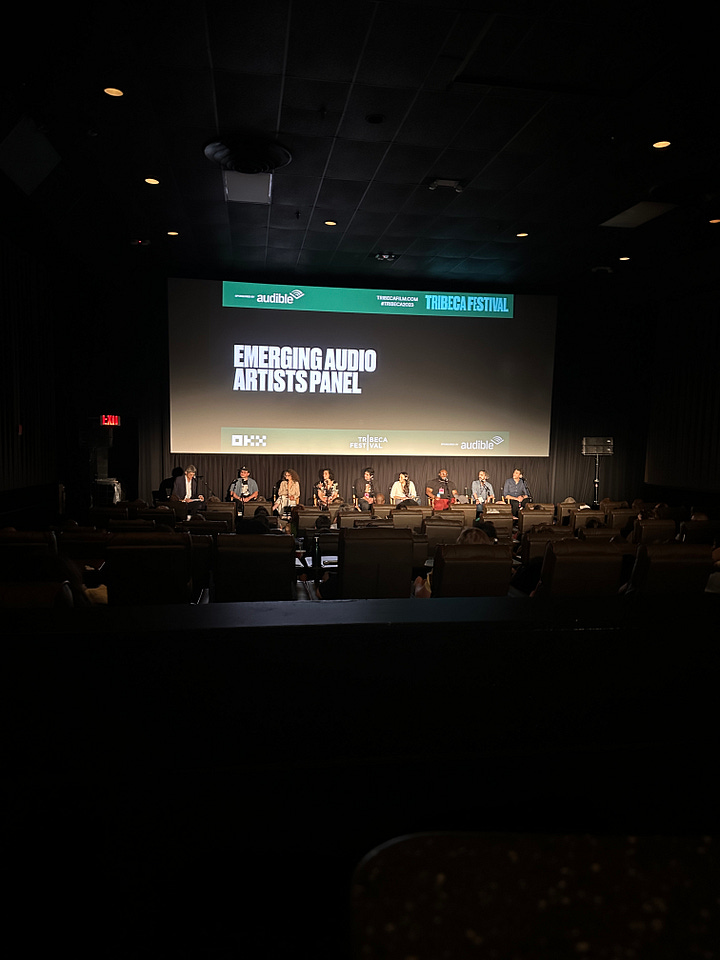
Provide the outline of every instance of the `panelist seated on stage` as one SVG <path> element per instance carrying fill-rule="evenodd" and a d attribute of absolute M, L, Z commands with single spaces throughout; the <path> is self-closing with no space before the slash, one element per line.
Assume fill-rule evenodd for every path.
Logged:
<path fill-rule="evenodd" d="M 357 504 L 361 510 L 369 511 L 371 507 L 376 501 L 377 494 L 375 489 L 374 472 L 373 467 L 366 467 L 363 476 L 355 480 L 353 484 L 357 500 Z"/>
<path fill-rule="evenodd" d="M 273 504 L 273 512 L 279 514 L 289 514 L 293 506 L 297 506 L 300 500 L 300 491 L 299 476 L 294 470 L 288 469 L 283 473 L 283 479 L 278 487 L 276 498 Z"/>
<path fill-rule="evenodd" d="M 484 470 L 479 470 L 478 479 L 472 482 L 472 502 L 477 504 L 477 515 L 482 514 L 483 505 L 487 502 L 492 503 L 495 499 L 494 488 L 488 479 L 487 474 Z"/>
<path fill-rule="evenodd" d="M 338 506 L 342 503 L 342 499 L 340 495 L 338 486 L 333 473 L 329 469 L 325 468 L 319 472 L 319 480 L 315 487 L 315 494 L 317 505 L 320 509 L 327 510 L 333 505 Z"/>
<path fill-rule="evenodd" d="M 204 507 L 204 497 L 198 493 L 197 468 L 191 464 L 186 467 L 183 474 L 175 478 L 173 486 L 172 496 L 187 505 L 187 510 L 188 516 L 193 516 Z"/>
<path fill-rule="evenodd" d="M 530 499 L 530 494 L 524 479 L 520 470 L 517 467 L 513 472 L 512 477 L 507 479 L 504 484 L 503 491 L 503 496 L 506 501 L 510 503 L 513 516 L 518 517 L 520 508 L 526 500 Z"/>
<path fill-rule="evenodd" d="M 238 478 L 230 485 L 229 492 L 229 499 L 242 503 L 250 502 L 258 499 L 259 495 L 259 490 L 256 481 L 250 477 L 250 472 L 248 466 L 242 466 L 238 474 Z"/>
<path fill-rule="evenodd" d="M 427 482 L 426 489 L 426 494 L 433 508 L 439 510 L 446 509 L 458 495 L 455 483 L 449 479 L 447 469 L 441 467 L 436 478 Z"/>
<path fill-rule="evenodd" d="M 390 494 L 391 505 L 397 505 L 407 500 L 412 500 L 419 504 L 420 500 L 417 494 L 414 483 L 410 480 L 407 472 L 400 472 L 398 480 L 393 483 Z"/>

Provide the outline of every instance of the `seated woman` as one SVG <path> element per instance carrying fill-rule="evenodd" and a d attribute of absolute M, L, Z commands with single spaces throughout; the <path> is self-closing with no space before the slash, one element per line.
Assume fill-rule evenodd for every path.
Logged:
<path fill-rule="evenodd" d="M 300 493 L 299 476 L 294 470 L 288 469 L 283 473 L 283 479 L 279 485 L 277 492 L 276 499 L 273 505 L 273 512 L 279 515 L 290 515 L 293 506 L 297 505 L 300 499 Z"/>
<path fill-rule="evenodd" d="M 400 472 L 398 480 L 393 483 L 390 494 L 391 504 L 396 505 L 402 503 L 403 501 L 410 500 L 419 504 L 419 500 L 414 483 L 410 480 L 407 472 Z"/>
<path fill-rule="evenodd" d="M 338 485 L 335 481 L 334 474 L 329 469 L 325 468 L 319 472 L 319 481 L 315 487 L 315 493 L 317 505 L 320 509 L 327 510 L 333 505 L 338 506 L 342 501 L 339 492 Z"/>

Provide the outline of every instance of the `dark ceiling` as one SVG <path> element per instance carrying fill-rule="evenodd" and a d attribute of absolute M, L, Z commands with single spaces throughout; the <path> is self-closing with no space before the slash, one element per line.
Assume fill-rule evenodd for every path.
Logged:
<path fill-rule="evenodd" d="M 666 276 L 697 255 L 707 261 L 720 246 L 720 186 L 719 92 L 714 20 L 681 22 L 682 10 L 653 2 L 521 2 L 365 0 L 265 0 L 253 3 L 221 2 L 122 4 L 66 8 L 62 14 L 21 13 L 13 40 L 15 60 L 4 63 L 0 163 L 6 237 L 16 231 L 39 245 L 109 272 L 129 266 L 169 275 L 373 286 L 551 291 L 603 278 Z M 272 203 L 226 202 L 221 168 L 203 153 L 210 141 L 223 141 L 252 163 L 273 156 L 273 143 L 286 147 L 293 159 L 273 173 Z M 602 225 L 627 210 L 631 226 Z M 449 186 L 429 187 L 435 179 L 459 181 L 460 192 Z M 124 90 L 120 99 L 102 93 L 107 85 Z M 379 251 L 394 253 L 394 263 L 375 260 Z M 672 141 L 665 151 L 651 147 L 659 139 Z"/>

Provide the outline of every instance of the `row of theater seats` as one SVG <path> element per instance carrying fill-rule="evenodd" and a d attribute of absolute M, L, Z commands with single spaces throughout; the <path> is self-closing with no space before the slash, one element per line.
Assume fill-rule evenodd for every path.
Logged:
<path fill-rule="evenodd" d="M 107 601 L 112 605 L 185 604 L 198 602 L 205 590 L 214 602 L 293 600 L 297 595 L 298 566 L 295 539 L 285 535 L 192 535 L 188 533 L 111 533 L 78 530 L 55 533 L 16 533 L 0 535 L 0 578 L 4 586 L 0 598 L 3 606 L 66 605 L 84 600 L 79 570 L 88 571 L 107 586 Z M 542 558 L 536 597 L 570 596 L 585 597 L 613 596 L 621 592 L 649 594 L 690 594 L 704 591 L 713 568 L 711 546 L 677 543 L 640 545 L 574 538 L 565 527 L 526 533 L 520 550 L 523 565 Z M 336 534 L 318 536 L 314 575 L 321 575 L 323 557 L 336 550 L 338 595 L 342 599 L 409 597 L 413 576 L 420 567 L 416 536 L 409 530 L 370 526 L 342 529 Z M 432 597 L 508 596 L 513 572 L 513 556 L 510 544 L 468 544 L 440 543 L 433 550 Z"/>
<path fill-rule="evenodd" d="M 509 505 L 502 503 L 486 504 L 482 518 L 494 522 L 499 542 L 511 542 L 515 531 L 520 539 L 529 528 L 550 523 L 569 527 L 573 531 L 601 526 L 592 536 L 615 536 L 618 532 L 635 543 L 662 542 L 677 538 L 683 542 L 720 543 L 720 525 L 707 520 L 690 522 L 680 509 L 668 511 L 672 516 L 661 519 L 638 519 L 638 510 L 628 506 L 626 501 L 602 501 L 599 510 L 588 509 L 588 505 L 569 499 L 559 503 L 535 503 L 520 511 L 517 525 L 513 524 Z M 204 512 L 189 522 L 183 503 L 170 501 L 152 510 L 143 504 L 129 503 L 92 510 L 88 523 L 99 528 L 116 530 L 144 529 L 151 523 L 173 528 L 213 534 L 235 531 L 238 520 L 237 504 L 209 501 Z M 427 519 L 461 519 L 470 526 L 477 516 L 474 504 L 454 504 L 448 511 L 434 512 L 429 506 L 398 510 L 390 506 L 374 506 L 370 512 L 359 513 L 350 509 L 337 508 L 329 513 L 331 521 L 339 527 L 360 526 L 387 520 L 396 528 L 409 528 L 420 534 Z M 317 518 L 328 513 L 309 506 L 293 510 L 293 532 L 300 537 L 314 529 Z M 254 518 L 257 511 L 269 512 L 270 503 L 255 502 L 245 505 L 244 521 Z"/>

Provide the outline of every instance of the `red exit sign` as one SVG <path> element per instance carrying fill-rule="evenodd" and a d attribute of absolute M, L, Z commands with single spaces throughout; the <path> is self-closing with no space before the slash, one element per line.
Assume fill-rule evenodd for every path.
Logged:
<path fill-rule="evenodd" d="M 121 423 L 120 416 L 116 415 L 103 414 L 101 417 L 101 425 L 106 426 L 120 426 Z"/>

